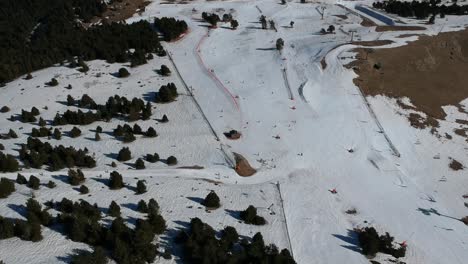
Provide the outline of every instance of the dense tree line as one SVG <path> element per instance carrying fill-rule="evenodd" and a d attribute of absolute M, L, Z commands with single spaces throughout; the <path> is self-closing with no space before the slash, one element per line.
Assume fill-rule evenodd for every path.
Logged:
<path fill-rule="evenodd" d="M 92 205 L 82 199 L 80 202 L 73 202 L 65 198 L 63 200 L 52 205 L 59 213 L 56 221 L 64 226 L 65 234 L 72 240 L 78 242 L 82 242 L 94 247 L 96 251 L 100 248 L 107 249 L 112 259 L 121 264 L 131 263 L 134 264 L 154 262 L 158 252 L 156 245 L 152 243 L 155 235 L 161 234 L 165 231 L 166 227 L 165 221 L 158 211 L 156 207 L 147 207 L 147 215 L 146 219 L 137 219 L 136 224 L 134 229 L 129 228 L 117 212 L 120 208 L 114 201 L 112 204 L 113 210 L 112 214 L 115 218 L 109 226 L 101 223 L 102 215 L 97 205 Z"/>
<path fill-rule="evenodd" d="M 133 56 L 128 49 L 133 49 L 140 54 L 155 53 L 164 55 L 164 51 L 158 40 L 157 34 L 152 28 L 151 24 L 146 21 L 142 21 L 130 24 L 117 23 L 96 25 L 87 28 L 82 22 L 88 21 L 93 17 L 101 15 L 106 8 L 105 1 L 95 0 L 2 0 L 0 4 L 0 51 L 0 83 L 5 82 L 32 71 L 51 66 L 56 63 L 60 63 L 66 60 L 72 61 L 75 56 L 85 60 L 103 59 L 111 63 L 116 62 L 128 62 Z"/>
<path fill-rule="evenodd" d="M 396 14 L 402 17 L 414 17 L 418 19 L 424 19 L 430 16 L 434 16 L 438 14 L 442 17 L 446 15 L 464 15 L 468 14 L 468 5 L 461 6 L 457 5 L 456 1 L 451 5 L 447 6 L 444 4 L 440 6 L 441 0 L 420 1 L 413 1 L 409 2 L 401 1 L 393 1 L 374 2 L 372 7 L 384 10 L 388 13 Z"/>
<path fill-rule="evenodd" d="M 185 33 L 188 29 L 188 27 L 185 21 L 181 20 L 177 20 L 174 18 L 162 17 L 164 18 L 155 18 L 154 23 L 155 27 L 162 33 L 165 41 L 170 41 L 178 38 L 181 34 Z"/>
<path fill-rule="evenodd" d="M 22 144 L 19 153 L 19 157 L 26 167 L 40 168 L 44 165 L 47 165 L 49 169 L 53 171 L 62 169 L 66 167 L 70 168 L 75 167 L 79 167 L 92 168 L 96 166 L 96 162 L 93 157 L 89 156 L 87 149 L 76 149 L 72 147 L 65 147 L 61 145 L 53 147 L 48 142 L 42 143 L 39 139 L 28 137 L 26 144 Z"/>
<path fill-rule="evenodd" d="M 186 263 L 231 263 L 235 264 L 248 263 L 256 264 L 265 263 L 294 264 L 295 262 L 287 249 L 279 250 L 274 244 L 266 245 L 260 232 L 255 234 L 250 241 L 246 239 L 241 240 L 235 228 L 228 226 L 223 229 L 220 237 L 216 235 L 216 231 L 210 226 L 197 218 L 191 219 L 189 230 L 181 230 L 175 242 L 182 243 L 184 256 Z"/>
<path fill-rule="evenodd" d="M 137 98 L 130 99 L 116 95 L 109 97 L 106 103 L 102 105 L 97 103 L 85 93 L 80 100 L 76 100 L 69 95 L 67 98 L 67 105 L 72 106 L 76 106 L 82 108 L 89 109 L 88 113 L 80 110 L 76 111 L 68 110 L 61 115 L 57 113 L 53 121 L 53 125 L 56 126 L 71 124 L 78 125 L 87 125 L 97 121 L 109 121 L 113 118 L 122 117 L 126 118 L 128 121 L 145 120 L 149 119 L 151 117 L 152 113 L 151 103 L 147 102 L 146 105 L 143 99 Z"/>

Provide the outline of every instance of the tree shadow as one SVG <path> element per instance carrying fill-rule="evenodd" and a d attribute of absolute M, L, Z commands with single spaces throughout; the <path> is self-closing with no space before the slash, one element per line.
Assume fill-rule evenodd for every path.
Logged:
<path fill-rule="evenodd" d="M 68 106 L 68 102 L 67 101 L 63 101 L 57 100 L 59 101 L 55 101 L 56 103 L 61 104 L 65 106 Z"/>
<path fill-rule="evenodd" d="M 69 176 L 63 175 L 52 175 L 51 177 L 54 179 L 58 180 L 67 184 L 69 184 L 68 177 Z"/>
<path fill-rule="evenodd" d="M 246 29 L 258 29 L 262 30 L 262 27 L 251 26 L 247 26 Z"/>
<path fill-rule="evenodd" d="M 144 93 L 143 96 L 142 96 L 145 101 L 150 102 L 154 102 L 156 97 L 157 97 L 157 92 L 146 92 L 148 93 Z"/>
<path fill-rule="evenodd" d="M 188 199 L 192 201 L 201 205 L 204 205 L 202 204 L 204 200 L 204 199 L 199 197 L 185 197 Z"/>
<path fill-rule="evenodd" d="M 450 216 L 442 214 L 435 209 L 433 208 L 428 209 L 422 208 L 418 208 L 417 210 L 425 215 L 430 216 L 432 214 L 439 216 L 440 216 L 452 219 L 459 221 L 460 221 L 460 219 L 455 217 Z"/>
<path fill-rule="evenodd" d="M 118 154 L 116 153 L 105 153 L 104 156 L 111 159 L 116 160 L 117 160 Z"/>
<path fill-rule="evenodd" d="M 267 51 L 276 50 L 276 48 L 256 48 L 256 50 Z"/>
<path fill-rule="evenodd" d="M 7 207 L 13 210 L 25 218 L 27 217 L 27 208 L 23 205 L 12 204 L 8 204 Z"/>
<path fill-rule="evenodd" d="M 331 235 L 337 238 L 351 245 L 341 245 L 341 247 L 348 249 L 361 254 L 361 249 L 359 245 L 358 235 L 357 232 L 353 231 L 354 230 L 347 229 L 347 236 L 342 235 L 338 234 L 333 234 Z"/>
<path fill-rule="evenodd" d="M 92 178 L 91 179 L 103 184 L 106 186 L 109 186 L 109 179 L 99 178 L 94 177 Z"/>
<path fill-rule="evenodd" d="M 129 209 L 133 211 L 138 212 L 138 211 L 137 207 L 138 208 L 137 204 L 133 203 L 125 203 L 120 205 L 123 207 Z"/>
<path fill-rule="evenodd" d="M 229 215 L 237 220 L 242 221 L 242 218 L 241 220 L 240 215 L 241 211 L 231 210 L 229 209 L 225 209 L 225 212 Z"/>

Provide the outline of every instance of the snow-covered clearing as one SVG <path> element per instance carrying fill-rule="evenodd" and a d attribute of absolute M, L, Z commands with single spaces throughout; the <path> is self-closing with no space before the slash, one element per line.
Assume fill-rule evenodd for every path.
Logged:
<path fill-rule="evenodd" d="M 354 227 L 372 225 L 382 232 L 389 232 L 398 242 L 407 241 L 408 247 L 405 263 L 433 263 L 462 264 L 468 259 L 468 228 L 458 219 L 468 214 L 461 195 L 468 192 L 467 169 L 455 172 L 448 167 L 450 157 L 464 162 L 467 167 L 467 143 L 459 136 L 449 140 L 435 137 L 427 130 L 417 130 L 411 127 L 395 101 L 381 96 L 367 98 L 373 116 L 357 87 L 353 84 L 354 72 L 343 67 L 354 56 L 351 45 L 336 46 L 350 42 L 352 30 L 355 40 L 365 41 L 390 39 L 396 42 L 382 48 L 399 46 L 418 37 L 396 38 L 401 34 L 421 33 L 433 35 L 441 31 L 455 30 L 466 22 L 466 17 L 448 17 L 423 31 L 375 32 L 374 27 L 361 27 L 361 18 L 332 3 L 306 3 L 288 2 L 284 6 L 275 1 L 258 0 L 254 1 L 196 1 L 185 4 L 161 4 L 157 1 L 150 3 L 143 14 L 134 16 L 128 22 L 171 15 L 188 23 L 191 31 L 180 41 L 165 44 L 180 72 L 221 141 L 216 140 L 176 74 L 168 78 L 159 77 L 154 71 L 162 64 L 172 66 L 167 58 L 156 58 L 147 64 L 131 70 L 130 78 L 120 79 L 111 76 L 122 66 L 96 61 L 89 64 L 91 70 L 86 75 L 64 67 L 55 67 L 33 73 L 33 81 L 19 79 L 2 88 L 1 105 L 10 105 L 14 114 L 34 106 L 49 107 L 40 114 L 47 120 L 52 119 L 57 111 L 63 112 L 67 107 L 57 102 L 65 101 L 68 93 L 78 98 L 85 92 L 101 103 L 114 94 L 137 97 L 156 91 L 162 83 L 175 82 L 181 95 L 175 103 L 155 106 L 154 117 L 159 118 L 166 112 L 171 122 L 155 125 L 155 121 L 136 122 L 145 130 L 151 123 L 161 136 L 155 139 L 138 139 L 129 145 L 135 159 L 147 153 L 158 152 L 162 158 L 175 154 L 180 166 L 201 165 L 203 170 L 168 169 L 164 164 L 147 165 L 146 171 L 135 171 L 120 163 L 118 168 L 131 184 L 135 185 L 134 177 L 147 179 L 149 193 L 136 197 L 132 191 L 111 191 L 92 178 L 100 174 L 107 178 L 108 165 L 123 144 L 104 134 L 102 142 L 94 143 L 92 130 L 99 124 L 109 133 L 119 122 L 97 123 L 83 128 L 84 135 L 77 139 L 63 138 L 60 144 L 86 147 L 96 154 L 98 168 L 85 173 L 92 197 L 83 197 L 61 181 L 56 189 L 50 190 L 44 187 L 34 195 L 40 200 L 68 198 L 88 200 L 106 208 L 112 199 L 124 204 L 124 214 L 131 219 L 139 216 L 130 208 L 141 198 L 155 197 L 162 207 L 162 215 L 168 222 L 170 232 L 193 217 L 199 217 L 216 228 L 231 224 L 246 236 L 261 230 L 267 241 L 276 243 L 280 248 L 289 248 L 288 236 L 297 263 L 370 263 L 359 251 L 356 235 L 351 231 Z M 16 240 L 0 241 L 0 256 L 8 263 L 55 263 L 78 245 L 47 229 L 44 241 L 35 244 L 20 242 Z M 220 150 L 221 144 L 224 149 L 242 154 L 259 172 L 248 179 L 237 176 L 227 164 Z M 224 209 L 243 210 L 250 204 L 256 205 L 269 224 L 263 228 L 241 224 Z M 232 14 L 240 23 L 238 30 L 231 30 L 228 24 L 220 23 L 216 29 L 209 29 L 199 20 L 202 11 Z M 199 208 L 196 200 L 205 196 L 211 188 L 217 191 L 224 207 L 209 214 Z M 29 195 L 27 189 L 20 189 L 0 206 L 0 214 L 9 217 L 19 217 L 9 204 L 22 204 Z M 10 127 L 21 133 L 20 140 L 25 140 L 33 125 L 6 121 L 7 114 L 1 114 L 2 132 L 7 132 Z M 262 30 L 258 21 L 260 14 L 275 21 L 277 30 Z M 221 134 L 232 129 L 242 131 L 242 138 L 233 142 Z M 319 35 L 319 30 L 335 24 L 336 34 Z M 60 83 L 59 87 L 42 87 L 55 75 Z M 3 141 L 8 153 L 17 155 L 13 142 Z M 274 48 L 279 37 L 286 43 L 281 53 Z M 17 259 L 19 251 L 37 252 L 25 259 Z M 283 216 L 276 181 L 280 184 L 286 221 Z M 324 21 L 316 8 L 320 5 L 326 5 Z M 356 2 L 337 1 L 351 9 Z M 355 216 L 344 212 L 352 207 L 358 211 Z M 199 178 L 221 181 L 218 186 Z M 327 67 L 322 69 L 320 62 L 325 55 Z M 61 88 L 69 83 L 73 85 L 72 91 Z M 45 173 L 43 182 L 47 182 L 50 173 Z M 337 188 L 338 194 L 329 193 L 332 188 Z M 292 96 L 284 79 L 285 72 Z M 274 215 L 265 209 L 271 205 Z M 434 208 L 439 214 L 427 213 Z M 346 20 L 334 15 L 347 15 Z M 396 155 L 389 142 L 401 156 Z M 65 126 L 64 130 L 69 131 L 72 126 Z M 441 126 L 450 126 L 450 121 Z"/>

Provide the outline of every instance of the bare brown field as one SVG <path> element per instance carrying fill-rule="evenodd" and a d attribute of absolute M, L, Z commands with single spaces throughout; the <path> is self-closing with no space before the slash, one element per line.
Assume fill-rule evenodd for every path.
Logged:
<path fill-rule="evenodd" d="M 446 115 L 441 106 L 449 105 L 458 106 L 460 102 L 468 97 L 468 88 L 466 84 L 468 80 L 468 46 L 468 30 L 463 31 L 442 33 L 437 36 L 420 36 L 419 40 L 410 43 L 404 46 L 388 49 L 377 49 L 357 48 L 358 59 L 347 66 L 352 67 L 359 76 L 353 82 L 367 95 L 385 95 L 392 98 L 408 97 L 417 110 L 424 112 L 429 118 L 422 120 L 420 116 L 411 115 L 410 120 L 415 127 L 437 126 L 437 120 L 444 120 Z M 462 134 L 460 130 L 458 134 Z"/>
<path fill-rule="evenodd" d="M 423 30 L 427 29 L 425 27 L 417 26 L 377 26 L 375 30 L 377 31 L 375 32 L 380 32 L 397 31 L 414 31 Z"/>

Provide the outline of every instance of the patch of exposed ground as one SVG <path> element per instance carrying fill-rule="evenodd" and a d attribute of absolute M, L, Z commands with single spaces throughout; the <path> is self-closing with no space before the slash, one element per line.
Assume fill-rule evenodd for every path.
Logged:
<path fill-rule="evenodd" d="M 349 18 L 345 15 L 332 15 L 334 16 L 344 20 Z"/>
<path fill-rule="evenodd" d="M 235 170 L 237 173 L 239 175 L 244 177 L 251 176 L 256 173 L 256 170 L 253 168 L 251 166 L 247 160 L 241 155 L 237 153 L 233 153 L 235 158 L 236 164 Z"/>
<path fill-rule="evenodd" d="M 107 10 L 103 13 L 101 17 L 96 18 L 91 22 L 97 22 L 100 20 L 107 22 L 117 22 L 122 21 L 131 17 L 138 12 L 140 13 L 144 11 L 146 6 L 151 2 L 147 0 L 122 0 L 120 1 L 113 1 L 113 4 L 108 5 Z"/>
<path fill-rule="evenodd" d="M 352 67 L 359 76 L 353 81 L 367 96 L 384 95 L 395 99 L 408 97 L 416 109 L 427 114 L 427 119 L 415 114 L 409 116 L 410 121 L 415 127 L 437 126 L 437 120 L 445 120 L 446 114 L 441 107 L 449 105 L 457 106 L 462 101 L 468 97 L 468 73 L 468 44 L 468 30 L 463 31 L 442 33 L 437 36 L 421 36 L 418 40 L 397 48 L 385 49 L 372 49 L 362 48 L 356 49 L 359 58 L 346 66 Z"/>
<path fill-rule="evenodd" d="M 389 40 L 375 40 L 373 41 L 355 41 L 350 44 L 362 46 L 380 46 L 387 45 L 393 43 L 393 41 Z"/>
<path fill-rule="evenodd" d="M 465 169 L 464 168 L 463 164 L 462 164 L 458 161 L 454 159 L 452 159 L 449 165 L 450 168 L 455 171 L 461 170 Z"/>
<path fill-rule="evenodd" d="M 183 166 L 176 168 L 179 169 L 189 169 L 200 170 L 205 168 L 202 166 L 196 165 L 192 165 L 194 166 Z"/>
<path fill-rule="evenodd" d="M 377 31 L 375 32 L 379 32 L 396 31 L 411 31 L 426 30 L 426 28 L 425 27 L 417 26 L 377 26 L 375 30 Z"/>

